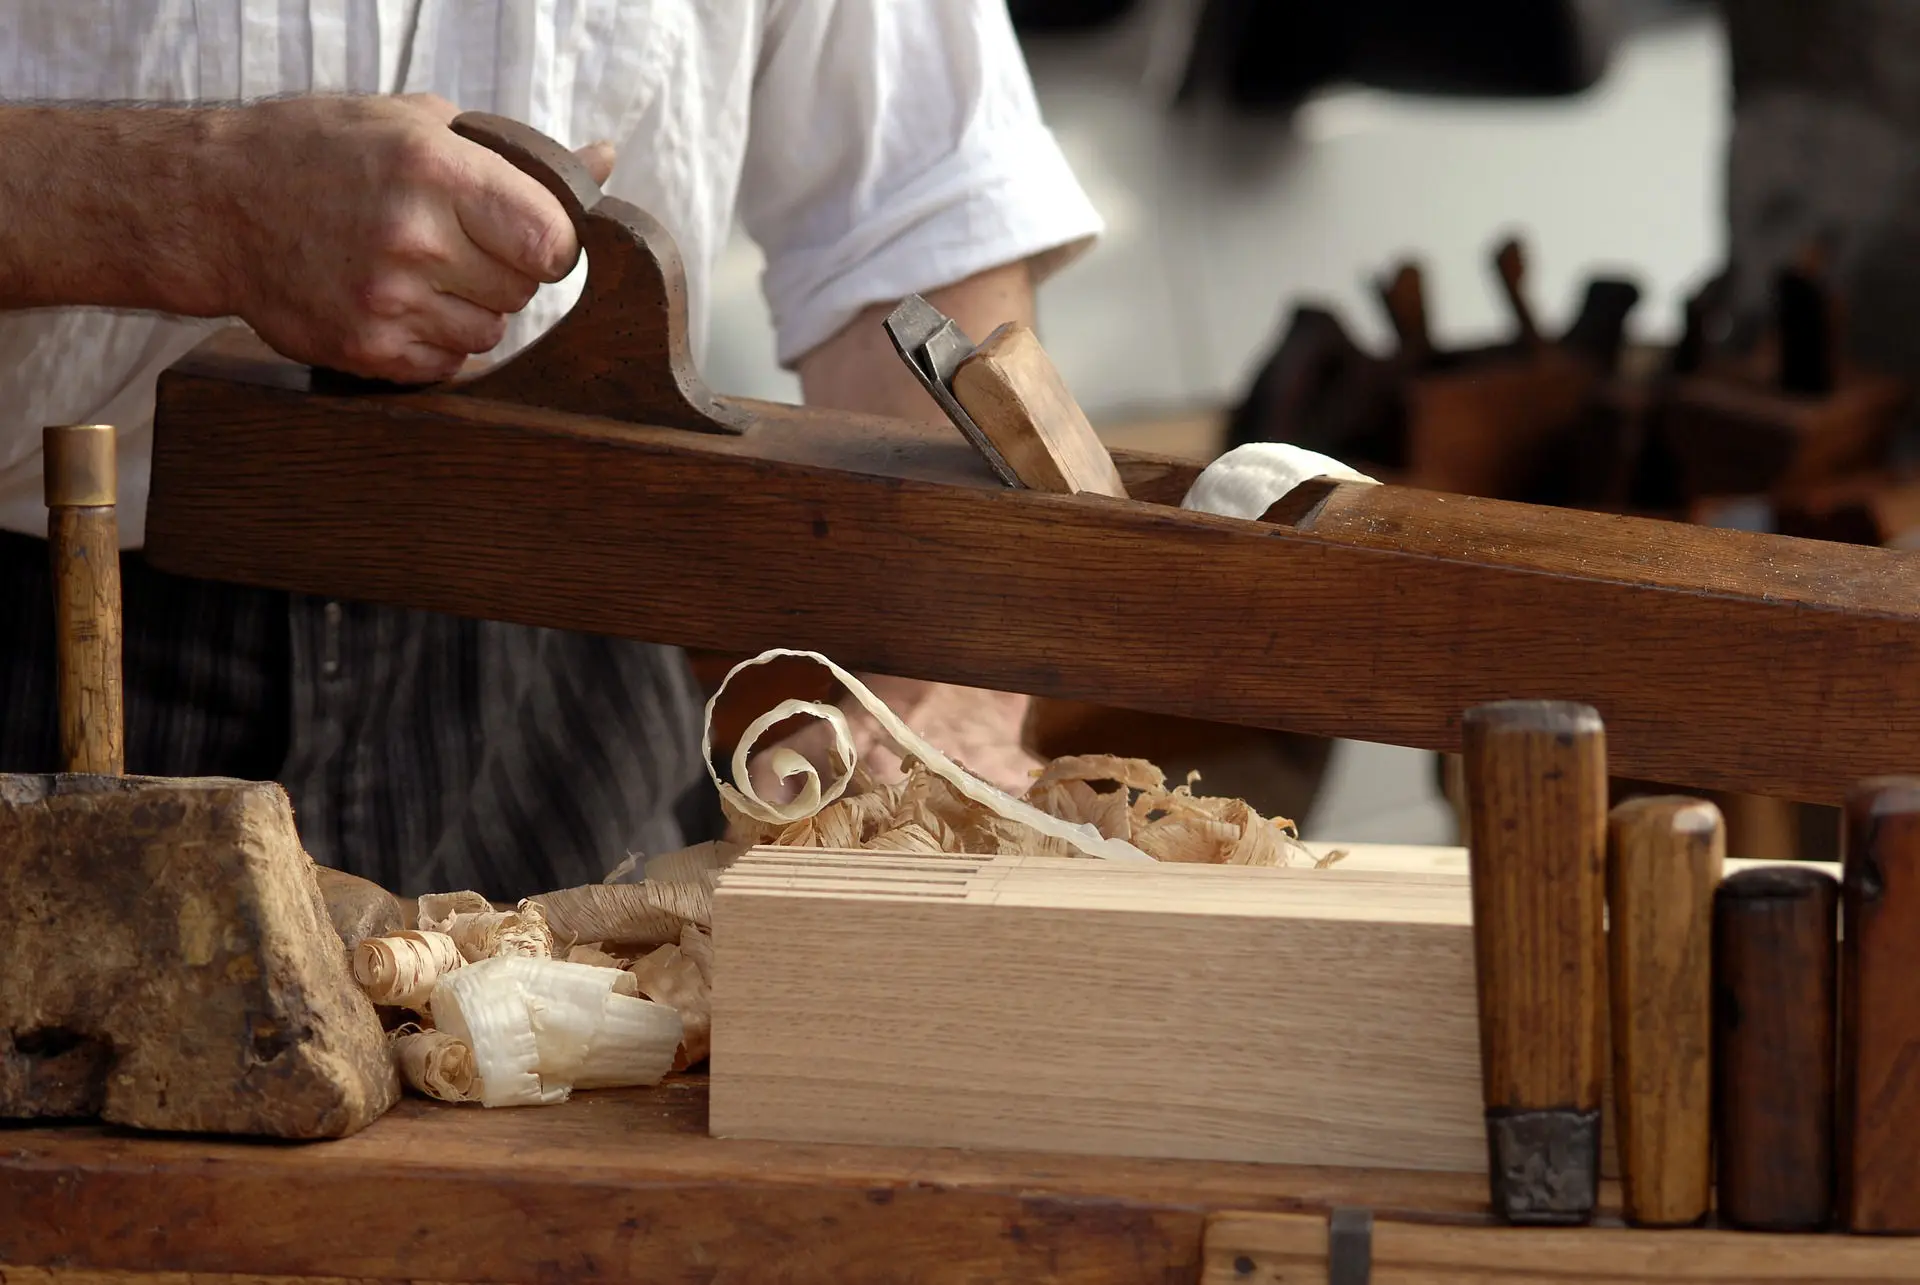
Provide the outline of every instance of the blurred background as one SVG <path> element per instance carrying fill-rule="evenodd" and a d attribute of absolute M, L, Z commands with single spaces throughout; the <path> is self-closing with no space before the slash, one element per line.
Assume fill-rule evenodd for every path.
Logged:
<path fill-rule="evenodd" d="M 1920 9 L 1909 0 L 1728 0 L 1724 5 L 1663 0 L 1344 0 L 1338 4 L 1237 0 L 1015 0 L 1012 5 L 1047 118 L 1109 225 L 1103 243 L 1041 290 L 1041 337 L 1109 444 L 1210 459 L 1231 440 L 1297 440 L 1391 479 L 1440 489 L 1891 544 L 1907 533 L 1885 493 L 1920 495 L 1903 469 L 1920 295 L 1914 139 L 1920 134 Z M 1456 831 L 1436 755 L 1342 741 L 1318 750 L 1281 746 L 1302 779 L 1267 808 L 1302 817 L 1308 838 L 1451 843 Z M 722 391 L 797 401 L 797 382 L 774 365 L 754 246 L 737 238 L 719 271 L 707 376 Z M 1827 825 L 1776 802 L 1729 803 L 1735 850 L 1759 856 Z M 1463 441 L 1461 423 L 1490 420 L 1471 400 L 1500 387 L 1499 442 Z M 1840 505 L 1855 525 L 1812 531 Z"/>

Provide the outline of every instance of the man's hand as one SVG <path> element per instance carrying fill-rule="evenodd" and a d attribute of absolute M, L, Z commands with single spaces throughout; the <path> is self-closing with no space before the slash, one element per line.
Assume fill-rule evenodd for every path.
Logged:
<path fill-rule="evenodd" d="M 299 360 L 403 382 L 427 382 L 455 374 L 468 355 L 488 351 L 504 337 L 507 315 L 524 307 L 540 283 L 558 281 L 572 269 L 580 252 L 572 223 L 549 191 L 494 153 L 449 131 L 457 109 L 437 97 L 309 99 L 266 102 L 234 113 L 218 154 L 223 165 L 235 261 L 225 265 L 237 313 L 276 349 Z"/>
<path fill-rule="evenodd" d="M 398 382 L 427 382 L 451 376 L 470 354 L 491 350 L 504 334 L 506 315 L 523 308 L 541 282 L 557 281 L 571 269 L 580 251 L 571 224 L 556 198 L 501 157 L 450 132 L 456 108 L 436 97 L 283 99 L 231 109 L 0 108 L 0 152 L 23 161 L 0 173 L 0 307 L 71 304 L 149 308 L 197 316 L 238 315 L 276 349 L 297 360 Z M 612 149 L 601 143 L 580 152 L 602 182 L 612 165 Z"/>

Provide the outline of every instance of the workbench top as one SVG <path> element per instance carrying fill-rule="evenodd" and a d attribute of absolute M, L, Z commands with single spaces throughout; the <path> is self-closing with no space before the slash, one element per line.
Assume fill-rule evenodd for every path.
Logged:
<path fill-rule="evenodd" d="M 0 1129 L 0 1264 L 130 1270 L 459 1281 L 500 1280 L 1046 1280 L 1110 1282 L 1194 1279 L 1208 1211 L 1227 1209 L 1296 1210 L 1351 1203 L 1473 1218 L 1484 1203 L 1484 1180 L 1472 1175 L 1398 1174 L 1203 1163 L 722 1141 L 706 1136 L 707 1079 L 695 1074 L 651 1090 L 593 1091 L 555 1108 L 485 1110 L 409 1100 L 359 1135 L 333 1143 L 277 1144 L 139 1135 L 91 1126 Z"/>
<path fill-rule="evenodd" d="M 261 1285 L 259 1277 L 457 1281 L 982 1281 L 1134 1282 L 1324 1280 L 1325 1211 L 1343 1205 L 1374 1212 L 1376 1280 L 1402 1255 L 1405 1269 L 1471 1266 L 1474 1277 L 1518 1279 L 1552 1261 L 1556 1280 L 1895 1280 L 1920 1275 L 1920 1242 L 1866 1238 L 1759 1236 L 1717 1231 L 1513 1230 L 1487 1226 L 1485 1176 L 715 1140 L 706 1135 L 707 1079 L 693 1074 L 649 1090 L 587 1092 L 561 1107 L 489 1111 L 409 1100 L 359 1135 L 333 1143 L 283 1144 L 133 1134 L 89 1125 L 0 1128 L 0 1281 L 8 1285 L 135 1285 L 141 1273 L 191 1273 L 192 1285 Z"/>

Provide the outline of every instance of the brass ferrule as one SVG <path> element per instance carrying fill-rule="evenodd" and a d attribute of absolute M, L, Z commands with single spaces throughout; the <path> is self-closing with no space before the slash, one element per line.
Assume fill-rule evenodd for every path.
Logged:
<path fill-rule="evenodd" d="M 107 424 L 48 426 L 43 436 L 45 497 L 48 508 L 113 507 L 117 502 L 117 459 L 115 429 Z"/>

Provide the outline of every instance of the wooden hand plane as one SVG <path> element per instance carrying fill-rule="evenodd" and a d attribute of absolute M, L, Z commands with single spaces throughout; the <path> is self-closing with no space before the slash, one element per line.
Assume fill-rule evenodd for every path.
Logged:
<path fill-rule="evenodd" d="M 1317 734 L 1454 750 L 1466 709 L 1499 698 L 1541 698 L 1589 703 L 1605 718 L 1613 771 L 1672 783 L 1835 802 L 1860 777 L 1920 767 L 1920 563 L 1909 554 L 1377 486 L 1310 483 L 1256 522 L 1180 510 L 1197 468 L 1146 454 L 1114 455 L 1126 498 L 1007 487 L 952 427 L 714 396 L 689 360 L 683 270 L 670 237 L 639 209 L 605 196 L 560 146 L 508 121 L 464 116 L 454 126 L 538 176 L 570 208 L 590 264 L 582 302 L 538 344 L 473 381 L 400 392 L 336 391 L 299 367 L 244 361 L 203 348 L 160 379 L 147 553 L 174 573 L 737 653 L 775 646 L 819 649 L 852 668 Z"/>

